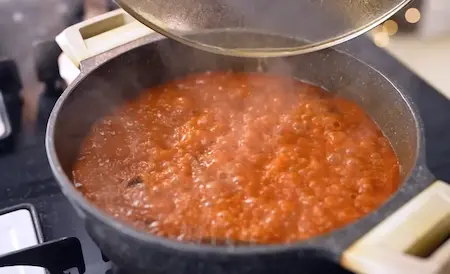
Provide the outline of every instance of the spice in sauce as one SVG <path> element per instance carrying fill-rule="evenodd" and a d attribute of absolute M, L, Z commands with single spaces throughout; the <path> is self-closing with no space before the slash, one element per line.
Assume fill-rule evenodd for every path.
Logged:
<path fill-rule="evenodd" d="M 326 233 L 355 221 L 380 206 L 399 187 L 399 168 L 397 159 L 387 139 L 363 110 L 357 104 L 314 86 L 291 79 L 254 73 L 217 72 L 194 75 L 151 88 L 135 100 L 125 104 L 113 114 L 98 121 L 84 141 L 73 169 L 73 178 L 79 189 L 90 201 L 110 214 L 132 225 L 157 235 L 179 240 L 200 242 L 206 239 L 223 243 L 227 241 L 265 243 L 281 243 L 297 241 Z"/>

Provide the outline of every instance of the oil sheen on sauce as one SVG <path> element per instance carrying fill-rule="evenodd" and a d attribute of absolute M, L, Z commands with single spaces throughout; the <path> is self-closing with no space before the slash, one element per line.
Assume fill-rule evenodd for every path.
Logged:
<path fill-rule="evenodd" d="M 78 189 L 95 205 L 124 222 L 153 234 L 182 241 L 240 241 L 256 243 L 285 243 L 305 239 L 329 232 L 353 222 L 377 208 L 396 191 L 400 183 L 398 161 L 387 139 L 364 111 L 355 103 L 338 97 L 317 87 L 291 79 L 255 73 L 210 72 L 190 76 L 151 88 L 135 100 L 124 104 L 112 114 L 96 122 L 85 139 L 73 168 L 73 179 Z"/>

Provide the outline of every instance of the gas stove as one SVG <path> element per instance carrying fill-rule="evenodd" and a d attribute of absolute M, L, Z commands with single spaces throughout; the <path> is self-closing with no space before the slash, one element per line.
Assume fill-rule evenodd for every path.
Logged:
<path fill-rule="evenodd" d="M 116 268 L 102 253 L 88 235 L 81 221 L 68 201 L 60 191 L 48 164 L 44 144 L 46 121 L 53 106 L 66 85 L 60 76 L 57 61 L 60 52 L 54 41 L 50 40 L 35 44 L 35 67 L 38 78 L 42 84 L 40 94 L 35 101 L 37 106 L 34 116 L 21 117 L 24 112 L 20 91 L 22 87 L 17 67 L 12 60 L 0 59 L 0 116 L 1 120 L 0 131 L 0 229 L 0 265 L 44 265 L 51 274 L 69 273 L 78 273 L 94 274 L 103 273 L 112 274 L 126 272 Z M 375 47 L 369 39 L 362 37 L 346 44 L 342 48 L 389 75 L 395 75 L 398 80 L 397 84 L 409 91 L 421 114 L 425 129 L 428 166 L 437 178 L 446 181 L 450 181 L 450 136 L 450 102 L 435 90 L 404 67 L 383 51 Z M 47 273 L 42 268 L 19 266 L 0 268 L 0 274 L 13 273 Z M 336 273 L 348 273 L 336 266 L 328 266 Z"/>

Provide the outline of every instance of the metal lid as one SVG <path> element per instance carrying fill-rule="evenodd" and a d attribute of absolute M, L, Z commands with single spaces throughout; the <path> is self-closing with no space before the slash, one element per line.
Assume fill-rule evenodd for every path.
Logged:
<path fill-rule="evenodd" d="M 126 11 L 142 23 L 164 35 L 198 48 L 218 53 L 239 56 L 255 56 L 262 57 L 291 55 L 311 52 L 338 44 L 361 34 L 385 20 L 407 4 L 411 0 L 283 0 L 279 1 L 269 0 L 117 0 L 118 4 Z"/>

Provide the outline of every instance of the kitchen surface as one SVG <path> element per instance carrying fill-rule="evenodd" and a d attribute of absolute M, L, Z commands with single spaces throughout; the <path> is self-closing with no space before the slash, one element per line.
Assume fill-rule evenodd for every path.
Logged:
<path fill-rule="evenodd" d="M 448 80 L 448 72 L 450 61 L 450 2 L 443 0 L 436 1 L 423 1 L 422 5 L 419 10 L 413 7 L 404 11 L 403 15 L 407 23 L 413 25 L 417 25 L 415 30 L 410 33 L 399 33 L 387 37 L 383 35 L 380 37 L 389 38 L 388 41 L 383 41 L 383 47 L 406 66 L 419 75 L 448 98 L 450 98 L 450 84 Z M 395 18 L 386 25 L 395 22 Z M 379 27 L 375 32 L 379 32 Z M 393 31 L 392 28 L 387 31 Z"/>
<path fill-rule="evenodd" d="M 398 37 L 392 40 L 386 48 L 388 52 L 394 56 L 406 66 L 419 75 L 448 98 L 450 98 L 450 87 L 448 79 L 448 73 L 450 61 L 450 54 L 448 49 L 450 48 L 450 39 L 445 36 L 433 39 L 422 39 L 416 36 L 412 36 Z"/>
<path fill-rule="evenodd" d="M 85 224 L 59 187 L 49 165 L 44 144 L 46 127 L 51 110 L 62 93 L 79 72 L 62 53 L 55 41 L 55 36 L 69 26 L 88 18 L 92 18 L 116 8 L 112 1 L 96 0 L 48 0 L 44 1 L 16 0 L 0 0 L 0 35 L 9 39 L 0 39 L 0 244 L 0 270 L 0 274 L 38 274 L 43 273 L 64 274 L 125 274 L 130 272 L 118 266 L 104 255 L 88 234 Z M 358 58 L 389 77 L 395 78 L 395 84 L 406 90 L 421 117 L 425 138 L 425 160 L 430 171 L 437 180 L 450 181 L 450 2 L 443 0 L 425 0 L 414 2 L 368 33 L 336 47 Z M 321 258 L 304 261 L 311 273 L 351 273 L 335 262 Z M 448 246 L 448 222 L 439 228 L 446 233 Z M 444 247 L 445 239 L 439 241 Z M 412 226 L 421 226 L 420 221 Z M 444 212 L 445 208 L 434 211 Z M 45 266 L 47 270 L 35 266 Z"/>

